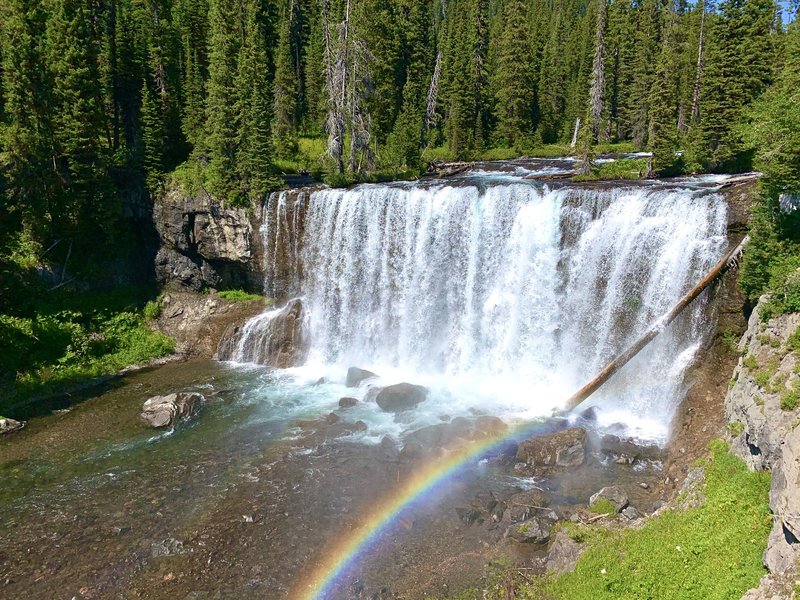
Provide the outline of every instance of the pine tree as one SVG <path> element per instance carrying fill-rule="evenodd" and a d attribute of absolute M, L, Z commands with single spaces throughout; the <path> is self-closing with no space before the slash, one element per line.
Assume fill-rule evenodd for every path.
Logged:
<path fill-rule="evenodd" d="M 162 107 L 156 95 L 151 91 L 150 86 L 145 79 L 142 88 L 142 101 L 141 116 L 143 147 L 143 165 L 147 184 L 151 192 L 155 192 L 161 184 L 164 172 L 164 155 L 165 149 Z"/>
<path fill-rule="evenodd" d="M 187 141 L 195 148 L 200 148 L 202 144 L 203 128 L 205 119 L 204 102 L 205 98 L 204 85 L 198 51 L 189 45 L 188 40 L 184 40 L 185 54 L 185 69 L 183 81 L 183 93 L 184 101 L 182 113 L 182 131 Z"/>
<path fill-rule="evenodd" d="M 274 119 L 272 129 L 276 155 L 283 158 L 293 156 L 297 151 L 297 104 L 299 92 L 299 83 L 296 72 L 291 36 L 294 13 L 294 0 L 289 0 L 281 19 L 276 54 L 275 74 L 273 84 L 274 96 L 273 109 Z"/>
<path fill-rule="evenodd" d="M 633 72 L 633 87 L 630 98 L 632 120 L 630 125 L 632 138 L 637 149 L 643 149 L 648 143 L 647 137 L 649 121 L 650 100 L 654 79 L 654 71 L 653 66 L 657 63 L 658 57 L 660 23 L 658 5 L 657 0 L 642 0 L 637 7 L 637 28 Z"/>
<path fill-rule="evenodd" d="M 680 71 L 679 67 L 680 51 L 678 44 L 678 17 L 672 8 L 668 6 L 665 19 L 661 51 L 656 68 L 654 82 L 649 101 L 650 106 L 648 135 L 649 147 L 653 154 L 652 169 L 657 173 L 663 175 L 672 173 L 675 168 L 678 132 L 677 125 L 678 120 L 679 84 Z"/>
<path fill-rule="evenodd" d="M 237 69 L 237 57 L 241 41 L 233 24 L 239 23 L 238 4 L 235 0 L 211 0 L 209 14 L 210 37 L 209 42 L 209 77 L 207 86 L 205 142 L 209 158 L 209 183 L 211 191 L 223 199 L 233 198 L 239 192 L 236 177 L 237 134 L 236 111 L 237 100 L 234 83 Z"/>
<path fill-rule="evenodd" d="M 605 80 L 605 40 L 606 18 L 606 0 L 598 0 L 596 6 L 594 52 L 592 71 L 589 89 L 589 97 L 586 115 L 580 135 L 580 147 L 579 151 L 580 165 L 578 169 L 579 173 L 585 175 L 590 172 L 592 164 L 592 145 L 600 139 L 604 104 Z"/>
<path fill-rule="evenodd" d="M 238 130 L 236 166 L 239 174 L 243 194 L 259 198 L 276 185 L 271 175 L 273 147 L 271 133 L 271 113 L 272 97 L 268 77 L 268 57 L 265 37 L 261 25 L 260 3 L 256 0 L 249 0 L 244 7 L 244 38 L 239 57 L 239 66 L 236 82 L 236 93 L 239 99 L 236 105 Z"/>
<path fill-rule="evenodd" d="M 511 147 L 530 136 L 532 128 L 532 118 L 531 111 L 534 103 L 532 82 L 529 68 L 531 63 L 527 14 L 524 0 L 509 0 L 505 5 L 503 15 L 503 25 L 499 46 L 495 76 L 497 125 L 497 135 L 502 144 Z"/>

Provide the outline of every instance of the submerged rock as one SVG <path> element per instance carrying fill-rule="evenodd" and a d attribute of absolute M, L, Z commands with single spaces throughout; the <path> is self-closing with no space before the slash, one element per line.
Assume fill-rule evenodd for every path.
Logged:
<path fill-rule="evenodd" d="M 0 418 L 0 435 L 10 433 L 18 430 L 24 427 L 26 423 L 9 418 Z"/>
<path fill-rule="evenodd" d="M 549 499 L 546 493 L 537 489 L 533 489 L 516 493 L 505 500 L 506 509 L 503 518 L 503 522 L 509 525 L 525 521 L 538 514 L 542 514 L 543 510 L 549 506 Z"/>
<path fill-rule="evenodd" d="M 356 367 L 349 367 L 346 378 L 346 387 L 358 387 L 363 381 L 377 377 L 377 375 L 370 371 Z"/>
<path fill-rule="evenodd" d="M 406 383 L 400 383 L 383 388 L 377 395 L 376 402 L 381 409 L 387 412 L 398 412 L 412 409 L 427 399 L 429 392 L 427 387 Z"/>
<path fill-rule="evenodd" d="M 358 400 L 356 398 L 348 397 L 341 397 L 338 403 L 339 408 L 349 408 L 354 406 L 358 404 Z"/>
<path fill-rule="evenodd" d="M 580 466 L 584 463 L 586 456 L 586 431 L 581 428 L 571 428 L 554 433 L 535 437 L 521 442 L 517 449 L 516 459 L 531 468 L 544 467 L 575 467 Z"/>
<path fill-rule="evenodd" d="M 631 439 L 623 439 L 615 435 L 604 435 L 600 440 L 600 454 L 610 460 L 617 464 L 624 464 L 631 465 L 640 460 L 662 461 L 664 454 L 662 449 L 655 445 L 642 446 L 636 443 Z"/>
<path fill-rule="evenodd" d="M 609 486 L 603 488 L 599 491 L 590 497 L 589 506 L 596 504 L 599 500 L 606 500 L 612 503 L 618 513 L 629 505 L 629 499 L 626 493 L 618 486 Z"/>
<path fill-rule="evenodd" d="M 187 419 L 195 415 L 204 399 L 200 393 L 185 393 L 181 392 L 162 396 L 156 396 L 149 399 L 144 403 L 141 415 L 142 420 L 150 426 L 155 428 L 172 427 L 179 419 Z"/>

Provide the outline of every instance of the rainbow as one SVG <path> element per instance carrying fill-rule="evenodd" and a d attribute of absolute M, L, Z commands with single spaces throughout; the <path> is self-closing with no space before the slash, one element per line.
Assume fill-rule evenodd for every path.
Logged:
<path fill-rule="evenodd" d="M 466 466 L 478 460 L 502 444 L 531 435 L 542 428 L 542 423 L 526 423 L 469 443 L 455 449 L 411 474 L 409 478 L 381 499 L 359 525 L 347 533 L 336 543 L 321 553 L 324 558 L 298 586 L 293 597 L 297 600 L 326 600 L 342 576 L 348 572 L 368 550 L 373 543 L 391 526 L 406 509 Z"/>

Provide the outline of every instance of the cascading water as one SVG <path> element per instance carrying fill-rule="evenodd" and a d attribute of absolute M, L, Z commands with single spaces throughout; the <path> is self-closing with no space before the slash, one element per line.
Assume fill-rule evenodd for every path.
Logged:
<path fill-rule="evenodd" d="M 347 366 L 357 365 L 378 372 L 387 384 L 405 380 L 430 386 L 433 398 L 419 407 L 412 424 L 434 421 L 441 415 L 488 413 L 508 419 L 529 418 L 549 413 L 660 316 L 720 258 L 726 247 L 726 204 L 719 194 L 660 186 L 603 189 L 547 188 L 538 183 L 507 178 L 471 178 L 459 183 L 365 185 L 349 190 L 320 190 L 299 195 L 273 194 L 264 209 L 265 287 L 271 293 L 302 296 L 305 314 L 304 328 L 311 344 L 306 366 L 298 372 L 312 378 L 324 374 L 342 379 Z M 685 373 L 706 331 L 707 315 L 702 302 L 693 306 L 590 401 L 600 407 L 600 425 L 625 424 L 633 434 L 650 439 L 664 439 L 671 414 L 680 398 Z M 255 359 L 246 349 L 258 346 L 240 339 L 230 359 L 246 362 Z M 255 336 L 262 327 L 254 320 L 244 330 L 244 336 Z"/>

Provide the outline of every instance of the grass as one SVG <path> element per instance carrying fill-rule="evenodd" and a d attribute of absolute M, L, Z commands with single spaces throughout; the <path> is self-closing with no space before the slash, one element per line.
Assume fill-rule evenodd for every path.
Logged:
<path fill-rule="evenodd" d="M 787 346 L 790 350 L 800 354 L 800 326 L 795 331 L 795 332 L 791 334 L 787 340 Z"/>
<path fill-rule="evenodd" d="M 313 174 L 318 179 L 324 168 L 325 139 L 320 137 L 302 137 L 298 139 L 298 148 L 297 153 L 294 157 L 288 158 L 277 158 L 274 162 L 276 169 L 283 174 L 306 172 Z"/>
<path fill-rule="evenodd" d="M 516 598 L 564 600 L 650 600 L 720 600 L 741 597 L 746 590 L 756 586 L 764 572 L 762 557 L 772 523 L 768 500 L 770 482 L 768 472 L 749 472 L 741 460 L 729 454 L 723 441 L 711 443 L 711 456 L 705 466 L 705 501 L 700 507 L 682 512 L 671 511 L 651 520 L 640 530 L 626 529 L 608 532 L 605 536 L 588 535 L 588 549 L 578 562 L 575 572 L 547 579 L 534 580 L 521 586 Z"/>
<path fill-rule="evenodd" d="M 727 428 L 732 437 L 738 437 L 744 430 L 744 424 L 740 422 L 730 422 L 727 424 Z"/>
<path fill-rule="evenodd" d="M 754 371 L 758 369 L 758 364 L 756 359 L 754 355 L 748 355 L 743 361 L 743 365 L 750 370 Z"/>
<path fill-rule="evenodd" d="M 227 290 L 216 293 L 221 298 L 229 302 L 241 302 L 262 301 L 269 304 L 269 300 L 263 296 L 256 294 L 246 292 L 242 290 Z"/>
<path fill-rule="evenodd" d="M 800 403 L 800 393 L 797 389 L 793 389 L 784 393 L 780 399 L 780 406 L 782 410 L 786 411 L 790 411 L 796 409 Z"/>

